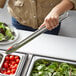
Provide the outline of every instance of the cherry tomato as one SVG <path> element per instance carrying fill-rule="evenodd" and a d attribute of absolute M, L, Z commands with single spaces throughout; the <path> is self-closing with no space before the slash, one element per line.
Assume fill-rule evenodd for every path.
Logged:
<path fill-rule="evenodd" d="M 3 67 L 4 65 L 4 68 L 8 68 L 9 67 L 8 63 L 4 63 Z"/>
<path fill-rule="evenodd" d="M 7 74 L 9 74 L 10 76 L 11 72 L 10 70 L 9 70 L 7 70 Z"/>
<path fill-rule="evenodd" d="M 15 60 L 14 56 L 12 55 L 11 54 L 10 59 L 11 61 Z"/>
<path fill-rule="evenodd" d="M 11 64 L 14 65 L 17 63 L 14 61 L 13 60 Z"/>
<path fill-rule="evenodd" d="M 10 69 L 14 68 L 13 67 L 13 65 L 10 65 Z"/>
<path fill-rule="evenodd" d="M 9 61 L 10 59 L 8 55 L 7 57 L 6 55 L 5 60 Z"/>
<path fill-rule="evenodd" d="M 13 69 L 17 69 L 18 64 L 16 64 L 11 68 Z"/>
<path fill-rule="evenodd" d="M 16 60 L 17 65 L 20 61 L 20 59 L 16 59 Z"/>
<path fill-rule="evenodd" d="M 19 56 L 15 56 L 15 60 L 20 58 L 19 57 Z"/>
<path fill-rule="evenodd" d="M 13 75 L 15 73 L 16 69 L 12 69 L 11 72 Z"/>

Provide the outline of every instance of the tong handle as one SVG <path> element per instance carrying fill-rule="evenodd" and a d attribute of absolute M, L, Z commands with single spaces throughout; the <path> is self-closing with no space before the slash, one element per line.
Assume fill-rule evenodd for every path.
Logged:
<path fill-rule="evenodd" d="M 47 31 L 47 30 L 45 26 L 42 27 L 34 32 L 34 33 L 29 36 L 23 40 L 18 43 L 17 43 L 9 48 L 6 52 L 6 53 L 10 53 L 14 52 L 18 49 L 32 40 L 41 34 Z M 59 22 L 60 22 L 66 18 L 68 17 L 68 13 L 65 13 L 59 17 Z"/>

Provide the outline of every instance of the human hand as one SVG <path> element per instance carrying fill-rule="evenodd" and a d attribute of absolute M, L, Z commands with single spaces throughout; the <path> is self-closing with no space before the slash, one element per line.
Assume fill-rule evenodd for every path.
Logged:
<path fill-rule="evenodd" d="M 42 26 L 47 26 L 45 27 L 49 30 L 51 30 L 58 26 L 59 22 L 59 15 L 54 13 L 49 13 L 45 18 L 43 24 L 38 28 L 44 27 Z"/>

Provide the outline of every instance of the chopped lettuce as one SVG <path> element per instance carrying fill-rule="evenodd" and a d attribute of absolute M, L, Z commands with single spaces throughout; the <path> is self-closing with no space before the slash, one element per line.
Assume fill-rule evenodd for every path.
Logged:
<path fill-rule="evenodd" d="M 13 34 L 12 33 L 10 28 L 6 27 L 6 32 L 5 33 L 7 37 L 8 35 L 8 39 L 9 39 L 13 40 L 14 38 Z"/>
<path fill-rule="evenodd" d="M 76 76 L 76 66 L 71 64 L 59 62 L 49 61 L 51 60 L 39 59 L 41 60 L 37 60 L 35 63 L 31 73 L 30 76 Z"/>
<path fill-rule="evenodd" d="M 3 34 L 1 32 L 0 34 L 0 41 L 5 40 L 5 38 Z"/>
<path fill-rule="evenodd" d="M 15 36 L 14 35 L 10 28 L 9 28 L 7 24 L 0 22 L 0 41 L 11 40 L 13 40 Z"/>

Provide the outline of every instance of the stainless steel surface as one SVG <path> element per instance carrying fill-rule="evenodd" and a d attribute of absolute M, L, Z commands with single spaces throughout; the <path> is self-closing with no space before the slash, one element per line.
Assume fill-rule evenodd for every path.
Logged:
<path fill-rule="evenodd" d="M 11 48 L 6 51 L 7 54 L 10 53 L 14 52 L 18 49 L 32 40 L 44 32 L 47 31 L 46 27 L 44 25 L 43 27 L 37 30 L 32 34 L 23 40 L 18 43 L 17 43 L 14 45 L 10 47 Z M 61 21 L 68 17 L 68 12 L 65 12 L 64 14 L 60 16 L 59 21 Z"/>
<path fill-rule="evenodd" d="M 33 55 L 29 54 L 28 57 L 27 62 L 23 69 L 24 69 L 22 74 L 20 75 L 22 76 L 26 76 L 26 74 L 28 70 L 28 69 L 33 57 Z"/>
<path fill-rule="evenodd" d="M 0 63 L 1 63 L 3 56 L 0 52 Z"/>
<path fill-rule="evenodd" d="M 20 57 L 20 61 L 18 65 L 17 69 L 14 75 L 10 75 L 13 76 L 22 76 L 20 75 L 22 71 L 23 74 L 22 70 L 23 68 L 23 67 L 26 62 L 27 58 L 27 54 L 19 53 L 13 53 L 10 55 L 16 55 Z M 4 51 L 0 51 L 1 52 L 3 56 L 7 56 L 7 53 L 6 55 Z M 9 75 L 1 74 L 0 72 L 0 76 L 11 76 Z M 1 63 L 3 63 L 2 61 Z"/>
<path fill-rule="evenodd" d="M 2 57 L 0 61 L 0 68 L 1 68 L 5 58 L 6 54 L 3 54 L 0 50 L 0 54 Z"/>
<path fill-rule="evenodd" d="M 69 60 L 61 59 L 53 58 L 49 57 L 51 58 L 39 56 L 34 56 L 32 60 L 29 68 L 26 76 L 30 76 L 32 70 L 35 62 L 40 59 L 44 59 L 52 61 L 62 62 L 71 64 L 76 65 L 76 62 L 74 62 Z"/>
<path fill-rule="evenodd" d="M 76 22 L 76 11 L 72 10 L 73 11 L 69 11 L 69 17 L 62 22 L 60 30 L 59 35 L 62 36 L 73 38 L 76 38 L 76 24 L 75 26 Z"/>

